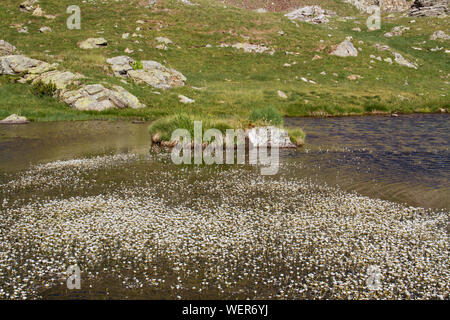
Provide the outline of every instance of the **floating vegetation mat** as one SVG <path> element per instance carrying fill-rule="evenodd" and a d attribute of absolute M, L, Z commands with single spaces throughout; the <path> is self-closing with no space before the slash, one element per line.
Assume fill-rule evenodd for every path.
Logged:
<path fill-rule="evenodd" d="M 139 157 L 131 154 L 53 162 L 33 167 L 26 171 L 1 176 L 0 185 L 0 298 L 6 299 L 83 297 L 88 298 L 158 298 L 181 299 L 215 298 L 240 299 L 373 299 L 377 298 L 426 299 L 448 299 L 449 289 L 448 228 L 448 212 L 426 210 L 361 196 L 324 185 L 318 185 L 310 180 L 294 178 L 287 169 L 277 176 L 263 177 L 256 168 L 244 166 L 192 166 L 176 167 L 164 156 Z M 66 268 L 76 264 L 81 268 L 81 289 L 69 291 L 66 286 Z M 368 287 L 370 266 L 379 266 L 379 287 L 374 290 Z"/>

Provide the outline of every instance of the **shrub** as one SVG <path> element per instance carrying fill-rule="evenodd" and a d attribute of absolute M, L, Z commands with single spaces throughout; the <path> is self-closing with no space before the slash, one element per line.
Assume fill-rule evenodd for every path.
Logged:
<path fill-rule="evenodd" d="M 290 138 L 292 142 L 298 144 L 300 138 L 303 142 L 305 139 L 306 135 L 302 129 L 300 128 L 293 128 L 287 130 Z"/>
<path fill-rule="evenodd" d="M 39 81 L 35 83 L 31 86 L 33 94 L 34 94 L 38 96 L 54 96 L 57 90 L 56 86 L 53 82 L 45 83 L 41 81 Z"/>
<path fill-rule="evenodd" d="M 254 122 L 262 122 L 273 125 L 280 125 L 283 123 L 283 119 L 281 114 L 276 108 L 268 106 L 270 107 L 260 108 L 253 110 L 250 116 L 250 119 Z"/>

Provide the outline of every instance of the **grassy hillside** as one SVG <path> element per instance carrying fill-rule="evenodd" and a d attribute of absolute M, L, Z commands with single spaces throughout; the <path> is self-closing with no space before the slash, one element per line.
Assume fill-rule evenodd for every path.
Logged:
<path fill-rule="evenodd" d="M 102 112 L 83 112 L 74 110 L 52 98 L 33 95 L 30 86 L 17 83 L 10 77 L 0 76 L 0 119 L 14 112 L 38 121 L 117 118 L 124 117 L 155 119 L 181 112 L 190 114 L 237 120 L 247 119 L 255 108 L 272 106 L 287 116 L 314 115 L 342 115 L 378 112 L 432 112 L 449 107 L 449 54 L 444 52 L 450 42 L 432 41 L 428 39 L 435 30 L 449 31 L 449 20 L 440 18 L 415 18 L 416 23 L 408 23 L 413 19 L 399 15 L 382 17 L 382 30 L 368 32 L 365 22 L 367 17 L 349 5 L 336 0 L 318 1 L 299 1 L 305 3 L 320 3 L 322 7 L 334 10 L 339 15 L 326 24 L 291 23 L 282 12 L 259 13 L 210 0 L 191 0 L 199 6 L 189 6 L 175 0 L 159 0 L 156 8 L 146 9 L 135 0 L 89 0 L 84 3 L 77 1 L 81 9 L 81 30 L 68 30 L 66 26 L 66 9 L 74 0 L 40 0 L 39 4 L 47 13 L 58 16 L 52 20 L 18 11 L 21 0 L 5 0 L 0 3 L 0 37 L 14 45 L 23 53 L 30 57 L 60 64 L 59 69 L 82 73 L 93 81 L 122 85 L 149 107 L 137 110 L 110 110 Z M 186 87 L 163 91 L 130 82 L 122 83 L 120 78 L 114 77 L 106 62 L 107 58 L 123 55 L 126 47 L 135 51 L 131 54 L 126 54 L 137 60 L 155 60 L 182 72 L 187 78 Z M 392 57 L 390 53 L 377 51 L 375 43 L 386 44 L 409 60 L 418 64 L 418 70 L 371 59 L 370 55 Z M 217 47 L 222 43 L 232 43 L 247 42 L 269 46 L 276 51 L 274 55 L 247 53 L 237 49 Z M 361 49 L 358 56 L 343 58 L 329 55 L 332 46 L 344 40 L 346 36 L 352 36 L 354 46 Z M 90 37 L 104 37 L 110 43 L 105 49 L 83 50 L 77 47 L 77 43 Z M 410 27 L 402 36 L 387 38 L 382 35 L 399 24 Z M 173 41 L 168 50 L 155 49 L 157 36 L 165 36 Z M 180 94 L 193 98 L 197 102 L 187 105 L 181 104 L 177 98 Z M 18 33 L 17 28 L 20 24 L 27 25 L 29 33 Z M 37 30 L 43 26 L 52 27 L 53 33 L 41 33 Z M 351 81 L 347 77 L 353 74 L 360 75 L 362 79 Z M 277 90 L 285 91 L 287 99 L 278 97 Z M 130 33 L 129 39 L 122 39 L 122 33 Z M 354 20 L 343 20 L 344 16 L 354 16 Z M 438 51 L 429 51 L 437 46 L 445 49 Z M 352 31 L 355 27 L 361 28 L 362 32 Z M 145 24 L 137 24 L 136 20 L 143 20 Z M 131 37 L 134 32 L 143 37 Z M 315 82 L 303 82 L 302 77 Z M 311 60 L 318 54 L 322 59 Z M 323 51 L 315 52 L 322 45 Z M 411 48 L 420 47 L 421 51 Z"/>

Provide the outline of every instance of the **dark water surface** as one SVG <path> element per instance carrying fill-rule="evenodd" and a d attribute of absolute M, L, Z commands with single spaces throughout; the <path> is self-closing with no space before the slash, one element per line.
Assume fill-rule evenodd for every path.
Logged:
<path fill-rule="evenodd" d="M 367 196 L 430 208 L 450 208 L 450 155 L 449 151 L 450 139 L 450 116 L 445 114 L 434 115 L 407 115 L 396 118 L 382 116 L 323 118 L 294 118 L 286 119 L 286 126 L 291 127 L 297 126 L 304 129 L 307 134 L 306 145 L 301 150 L 285 150 L 281 152 L 281 163 L 288 165 L 290 174 L 300 177 L 308 177 L 323 183 L 339 186 L 345 190 L 357 192 Z M 120 153 L 130 153 L 147 154 L 150 149 L 150 140 L 147 130 L 148 124 L 135 124 L 124 122 L 95 121 L 89 122 L 32 123 L 27 125 L 8 125 L 0 126 L 0 172 L 12 172 L 25 169 L 34 164 L 98 155 Z M 280 173 L 287 171 L 286 166 L 282 165 Z"/>
<path fill-rule="evenodd" d="M 333 185 L 338 185 L 347 190 L 354 190 L 362 194 L 383 199 L 406 203 L 410 205 L 434 208 L 450 208 L 450 117 L 446 114 L 417 114 L 401 116 L 397 118 L 381 116 L 322 118 L 307 118 L 287 119 L 287 126 L 298 126 L 303 128 L 307 134 L 306 145 L 299 156 L 307 167 L 306 174 Z M 297 155 L 293 155 L 290 161 L 296 161 Z"/>

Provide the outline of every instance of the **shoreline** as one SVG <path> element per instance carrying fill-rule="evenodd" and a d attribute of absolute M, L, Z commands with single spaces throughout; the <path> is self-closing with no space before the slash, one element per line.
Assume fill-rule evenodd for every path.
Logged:
<path fill-rule="evenodd" d="M 310 115 L 288 116 L 283 116 L 284 119 L 307 118 L 314 118 L 318 119 L 325 118 L 364 117 L 389 117 L 415 115 L 436 115 L 449 114 L 449 109 L 442 109 L 446 112 L 441 111 L 429 112 L 418 111 L 416 112 L 370 112 L 358 113 L 344 114 L 330 115 L 332 114 L 324 115 Z M 103 118 L 81 119 L 59 120 L 39 120 L 29 119 L 29 121 L 25 123 L 0 123 L 0 125 L 13 125 L 20 124 L 41 123 L 80 122 L 92 122 L 97 121 L 108 122 L 106 121 L 112 122 L 116 121 L 131 122 L 134 124 L 139 125 L 150 124 L 165 117 L 156 118 L 152 120 L 143 120 L 137 117 L 113 117 L 111 118 Z"/>

